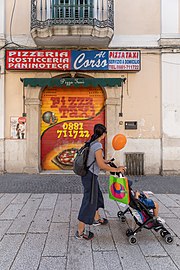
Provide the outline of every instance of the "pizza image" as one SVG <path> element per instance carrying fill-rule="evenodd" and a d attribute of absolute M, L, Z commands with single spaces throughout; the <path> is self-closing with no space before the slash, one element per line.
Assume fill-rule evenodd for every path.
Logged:
<path fill-rule="evenodd" d="M 42 166 L 47 170 L 59 170 L 57 169 L 64 170 L 72 170 L 73 166 L 73 161 L 77 152 L 80 147 L 82 147 L 83 143 L 74 143 L 70 144 L 67 144 L 61 145 L 51 150 L 45 157 L 42 162 Z"/>
<path fill-rule="evenodd" d="M 77 154 L 78 149 L 74 148 L 70 148 L 72 149 L 68 149 L 64 150 L 56 156 L 56 158 L 61 165 L 69 166 L 73 166 L 73 163 L 76 152 Z"/>

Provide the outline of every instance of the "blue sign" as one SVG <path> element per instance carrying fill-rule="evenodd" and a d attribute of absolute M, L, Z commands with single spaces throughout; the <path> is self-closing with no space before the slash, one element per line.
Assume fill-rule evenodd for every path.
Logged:
<path fill-rule="evenodd" d="M 108 53 L 110 52 L 106 51 L 102 50 L 103 51 L 72 51 L 71 56 L 71 69 L 74 70 L 108 70 Z"/>
<path fill-rule="evenodd" d="M 139 71 L 140 69 L 141 64 L 140 55 L 140 51 L 122 51 L 108 50 L 104 50 L 96 51 L 98 50 L 80 51 L 72 50 L 71 53 L 71 70 L 78 70 L 87 71 L 91 70 L 108 71 Z"/>

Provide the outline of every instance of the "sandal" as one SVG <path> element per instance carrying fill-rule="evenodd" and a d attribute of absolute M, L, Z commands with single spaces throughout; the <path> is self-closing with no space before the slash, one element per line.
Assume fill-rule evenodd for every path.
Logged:
<path fill-rule="evenodd" d="M 92 240 L 94 237 L 94 233 L 93 233 L 90 231 L 85 231 L 81 234 L 79 234 L 78 230 L 75 234 L 75 238 L 81 240 L 81 239 Z"/>
<path fill-rule="evenodd" d="M 106 225 L 108 223 L 108 219 L 104 218 L 100 218 L 99 220 L 94 220 L 93 225 L 94 226 L 102 225 Z"/>

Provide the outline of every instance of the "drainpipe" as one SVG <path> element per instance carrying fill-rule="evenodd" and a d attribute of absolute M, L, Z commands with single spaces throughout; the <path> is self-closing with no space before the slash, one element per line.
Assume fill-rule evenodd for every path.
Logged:
<path fill-rule="evenodd" d="M 5 127 L 4 129 L 5 122 L 4 118 L 5 119 L 4 98 L 5 94 L 4 93 L 4 74 L 5 70 L 4 65 L 4 57 L 5 51 L 6 50 L 2 49 L 0 51 L 0 173 L 3 173 L 5 170 Z M 5 0 L 1 0 L 0 3 L 0 47 L 3 47 L 5 44 Z"/>

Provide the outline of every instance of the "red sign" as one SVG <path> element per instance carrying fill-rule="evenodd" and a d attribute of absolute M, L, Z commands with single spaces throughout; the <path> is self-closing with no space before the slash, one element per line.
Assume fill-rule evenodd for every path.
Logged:
<path fill-rule="evenodd" d="M 26 70 L 34 70 L 32 69 L 41 70 L 69 70 L 70 68 L 70 53 L 72 53 L 68 50 L 7 50 L 6 53 L 6 69 L 15 70 L 21 69 Z"/>
<path fill-rule="evenodd" d="M 18 119 L 18 123 L 23 124 L 21 123 L 26 123 L 26 117 L 19 117 Z"/>
<path fill-rule="evenodd" d="M 140 70 L 140 52 L 138 51 L 109 51 L 109 70 L 117 70 L 136 71 Z"/>
<path fill-rule="evenodd" d="M 9 70 L 59 70 L 66 71 L 64 70 L 85 71 L 124 71 L 140 71 L 141 67 L 140 50 L 130 50 L 126 51 L 116 50 L 21 50 L 17 50 L 6 50 L 6 69 Z"/>

